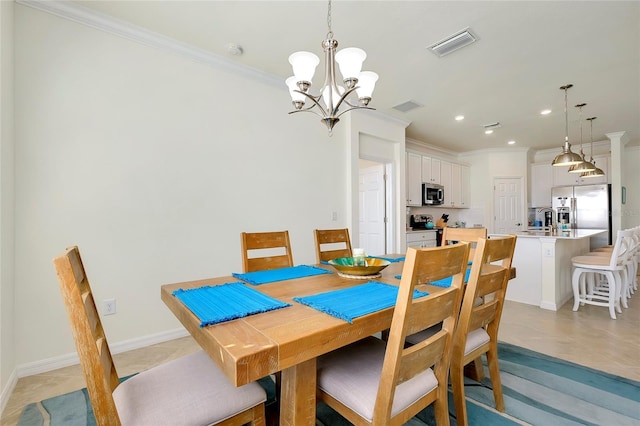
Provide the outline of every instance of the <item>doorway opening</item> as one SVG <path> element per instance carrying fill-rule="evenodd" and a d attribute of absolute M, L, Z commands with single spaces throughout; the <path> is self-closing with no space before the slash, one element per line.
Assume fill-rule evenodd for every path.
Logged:
<path fill-rule="evenodd" d="M 392 229 L 389 217 L 392 211 L 391 205 L 392 201 L 390 196 L 391 192 L 390 180 L 392 163 L 381 163 L 373 160 L 359 159 L 358 195 L 359 231 L 358 239 L 360 247 L 364 248 L 367 255 L 381 255 L 389 253 L 393 248 L 389 242 L 393 241 L 391 235 Z"/>

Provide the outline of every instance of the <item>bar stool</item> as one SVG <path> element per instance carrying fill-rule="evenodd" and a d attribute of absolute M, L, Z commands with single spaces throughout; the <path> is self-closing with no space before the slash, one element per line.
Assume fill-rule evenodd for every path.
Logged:
<path fill-rule="evenodd" d="M 627 261 L 631 255 L 633 230 L 619 230 L 617 236 L 611 256 L 585 255 L 573 257 L 572 262 L 574 269 L 572 277 L 572 285 L 574 296 L 574 302 L 573 311 L 577 311 L 580 305 L 588 304 L 608 307 L 611 318 L 616 320 L 616 311 L 621 314 L 620 301 L 624 286 L 628 285 L 629 280 L 627 276 Z M 603 277 L 607 280 L 599 285 L 594 284 L 594 274 Z M 590 283 L 586 283 L 588 277 Z"/>

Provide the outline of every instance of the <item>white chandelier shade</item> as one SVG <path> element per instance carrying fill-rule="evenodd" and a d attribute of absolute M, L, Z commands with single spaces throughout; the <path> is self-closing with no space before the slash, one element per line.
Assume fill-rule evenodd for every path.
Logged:
<path fill-rule="evenodd" d="M 320 61 L 317 55 L 304 51 L 295 52 L 289 56 L 289 61 L 292 67 L 294 75 L 286 80 L 295 110 L 289 112 L 289 114 L 300 112 L 310 112 L 319 116 L 328 129 L 330 134 L 341 115 L 353 109 L 374 109 L 368 106 L 378 77 L 376 73 L 369 71 L 362 71 L 362 65 L 367 56 L 364 50 L 354 47 L 348 47 L 336 52 L 339 43 L 334 39 L 331 29 L 331 1 L 329 1 L 327 18 L 328 30 L 327 37 L 322 43 L 324 51 L 325 67 L 325 79 L 316 96 L 310 93 L 315 70 Z M 337 83 L 336 62 L 342 76 L 342 84 Z M 356 94 L 358 99 L 349 100 L 352 93 Z"/>

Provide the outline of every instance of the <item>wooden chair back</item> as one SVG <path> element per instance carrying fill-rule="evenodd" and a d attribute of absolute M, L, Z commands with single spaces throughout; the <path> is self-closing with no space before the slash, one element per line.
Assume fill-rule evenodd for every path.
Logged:
<path fill-rule="evenodd" d="M 417 249 L 410 246 L 407 251 L 400 286 L 389 335 L 374 412 L 374 424 L 399 424 L 403 424 L 428 405 L 435 402 L 436 420 L 437 424 L 448 424 L 447 386 L 453 335 L 459 312 L 462 296 L 462 288 L 468 261 L 469 245 L 464 243 L 454 245 L 432 248 Z M 427 395 L 414 403 L 390 422 L 392 405 L 397 386 L 429 368 L 432 368 L 439 385 Z M 448 277 L 452 277 L 451 286 L 445 290 L 422 298 L 413 298 L 413 291 L 422 284 L 442 279 Z M 442 329 L 424 340 L 412 346 L 405 348 L 405 336 L 427 329 L 442 322 Z"/>
<path fill-rule="evenodd" d="M 241 233 L 242 258 L 243 262 L 243 272 L 252 272 L 264 270 L 268 270 L 294 266 L 288 231 L 276 231 L 278 232 Z M 250 252 L 257 250 L 263 251 L 267 249 L 284 249 L 284 254 L 275 255 L 255 256 L 250 257 Z"/>
<path fill-rule="evenodd" d="M 498 331 L 508 282 L 511 276 L 511 269 L 516 240 L 516 235 L 488 239 L 482 238 L 478 240 L 469 278 L 464 293 L 460 316 L 454 336 L 451 366 L 451 383 L 453 390 L 457 421 L 460 426 L 466 426 L 468 422 L 466 408 L 463 373 L 466 365 L 474 362 L 476 369 L 481 365 L 479 357 L 486 353 L 496 407 L 498 411 L 504 412 L 504 405 L 498 360 Z M 473 344 L 467 345 L 470 333 L 473 333 Z"/>
<path fill-rule="evenodd" d="M 314 232 L 316 247 L 317 263 L 326 262 L 333 259 L 344 257 L 352 257 L 352 250 L 348 228 L 336 229 L 322 230 L 316 229 Z"/>
<path fill-rule="evenodd" d="M 468 333 L 481 327 L 485 328 L 492 339 L 497 337 L 498 329 L 510 274 L 516 240 L 516 235 L 497 237 L 489 239 L 480 238 L 478 243 L 469 278 L 464 294 L 458 326 L 455 337 L 454 352 L 464 351 L 466 340 Z"/>
<path fill-rule="evenodd" d="M 443 230 L 442 245 L 448 245 L 452 242 L 462 241 L 470 243 L 470 252 L 469 257 L 471 261 L 474 258 L 477 241 L 481 238 L 487 238 L 487 228 L 459 228 L 445 227 Z"/>
<path fill-rule="evenodd" d="M 80 361 L 84 374 L 90 399 L 96 419 L 98 425 L 120 425 L 120 421 L 112 393 L 119 384 L 119 379 L 102 325 L 80 255 L 78 248 L 74 246 L 66 249 L 64 253 L 53 260 L 65 305 L 68 314 Z"/>

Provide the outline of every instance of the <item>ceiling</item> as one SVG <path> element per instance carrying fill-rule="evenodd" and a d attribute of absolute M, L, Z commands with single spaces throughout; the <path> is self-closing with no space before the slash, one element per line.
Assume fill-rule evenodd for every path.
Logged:
<path fill-rule="evenodd" d="M 580 144 L 580 125 L 582 121 L 584 141 L 589 142 L 589 124 L 586 117 L 598 116 L 593 123 L 593 141 L 607 140 L 605 133 L 626 131 L 632 145 L 640 145 L 640 1 L 496 1 L 334 1 L 332 5 L 332 30 L 341 47 L 360 47 L 368 53 L 363 69 L 377 72 L 380 76 L 370 105 L 381 112 L 410 122 L 406 137 L 455 152 L 506 147 L 509 140 L 515 141 L 514 147 L 528 147 L 536 149 L 561 148 L 565 135 L 564 93 L 559 86 L 574 84 L 568 92 L 570 141 L 574 147 Z M 81 5 L 173 38 L 275 76 L 283 80 L 283 98 L 273 101 L 290 105 L 284 81 L 292 72 L 287 59 L 290 53 L 300 50 L 310 51 L 322 58 L 321 42 L 327 34 L 327 1 L 153 1 L 76 1 Z M 443 57 L 437 57 L 426 48 L 467 26 L 478 36 L 478 41 Z M 394 110 L 394 106 L 411 100 L 424 106 L 405 113 Z M 324 78 L 321 58 L 312 88 L 318 88 Z M 235 57 L 226 50 L 229 43 L 240 45 L 245 53 Z M 491 135 L 484 135 L 484 126 L 496 122 L 502 123 Z M 581 121 L 575 104 L 585 103 Z M 543 117 L 539 111 L 549 108 L 552 113 Z M 455 115 L 465 115 L 464 121 L 454 121 Z"/>

